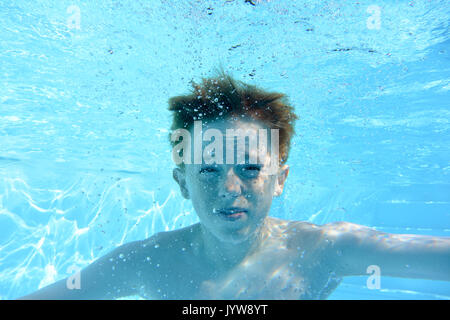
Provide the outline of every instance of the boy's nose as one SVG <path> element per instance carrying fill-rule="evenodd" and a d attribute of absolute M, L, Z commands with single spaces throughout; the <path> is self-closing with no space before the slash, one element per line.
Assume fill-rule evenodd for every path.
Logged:
<path fill-rule="evenodd" d="M 233 198 L 237 197 L 242 194 L 242 189 L 243 187 L 242 182 L 239 178 L 235 173 L 233 169 L 229 169 L 225 177 L 225 181 L 224 181 L 220 190 L 219 196 L 222 197 L 228 197 Z"/>

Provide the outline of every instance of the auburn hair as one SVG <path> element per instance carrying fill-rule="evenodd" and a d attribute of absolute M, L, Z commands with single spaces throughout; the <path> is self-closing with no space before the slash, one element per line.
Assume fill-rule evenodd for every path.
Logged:
<path fill-rule="evenodd" d="M 171 132 L 181 128 L 189 130 L 196 120 L 212 121 L 222 119 L 245 116 L 261 121 L 272 129 L 279 129 L 279 147 L 280 163 L 284 164 L 287 160 L 290 148 L 291 137 L 295 134 L 294 125 L 298 118 L 286 95 L 278 92 L 268 92 L 255 86 L 234 79 L 221 69 L 216 77 L 202 78 L 202 83 L 198 84 L 191 80 L 192 91 L 189 95 L 174 96 L 169 99 L 169 110 L 172 111 L 173 117 L 171 128 Z M 173 148 L 176 142 L 171 141 Z"/>

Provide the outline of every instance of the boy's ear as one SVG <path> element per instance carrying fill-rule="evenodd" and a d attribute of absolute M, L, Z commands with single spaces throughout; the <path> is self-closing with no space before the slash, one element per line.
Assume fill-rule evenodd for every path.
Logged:
<path fill-rule="evenodd" d="M 274 192 L 274 196 L 279 196 L 282 194 L 287 177 L 289 173 L 289 166 L 287 165 L 283 165 L 283 166 L 279 168 Z"/>
<path fill-rule="evenodd" d="M 182 195 L 185 199 L 189 199 L 189 193 L 187 188 L 186 187 L 185 171 L 182 169 L 178 168 L 174 168 L 173 171 L 173 176 L 174 180 L 178 183 Z"/>

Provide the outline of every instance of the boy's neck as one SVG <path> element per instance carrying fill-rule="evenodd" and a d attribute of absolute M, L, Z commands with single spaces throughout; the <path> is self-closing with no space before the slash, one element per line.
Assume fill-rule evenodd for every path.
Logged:
<path fill-rule="evenodd" d="M 236 243 L 228 241 L 223 241 L 212 234 L 200 224 L 200 239 L 205 257 L 215 270 L 220 271 L 225 271 L 237 265 L 247 257 L 256 251 L 266 237 L 263 235 L 267 235 L 266 228 L 266 223 L 264 222 L 254 233 L 244 240 Z"/>

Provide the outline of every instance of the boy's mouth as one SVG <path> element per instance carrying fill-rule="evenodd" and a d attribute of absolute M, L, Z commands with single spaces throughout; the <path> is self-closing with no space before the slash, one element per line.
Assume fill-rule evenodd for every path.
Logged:
<path fill-rule="evenodd" d="M 241 218 L 247 214 L 249 212 L 246 209 L 238 207 L 232 207 L 230 208 L 218 209 L 214 209 L 214 212 L 217 213 L 223 217 L 228 220 L 237 220 Z"/>

